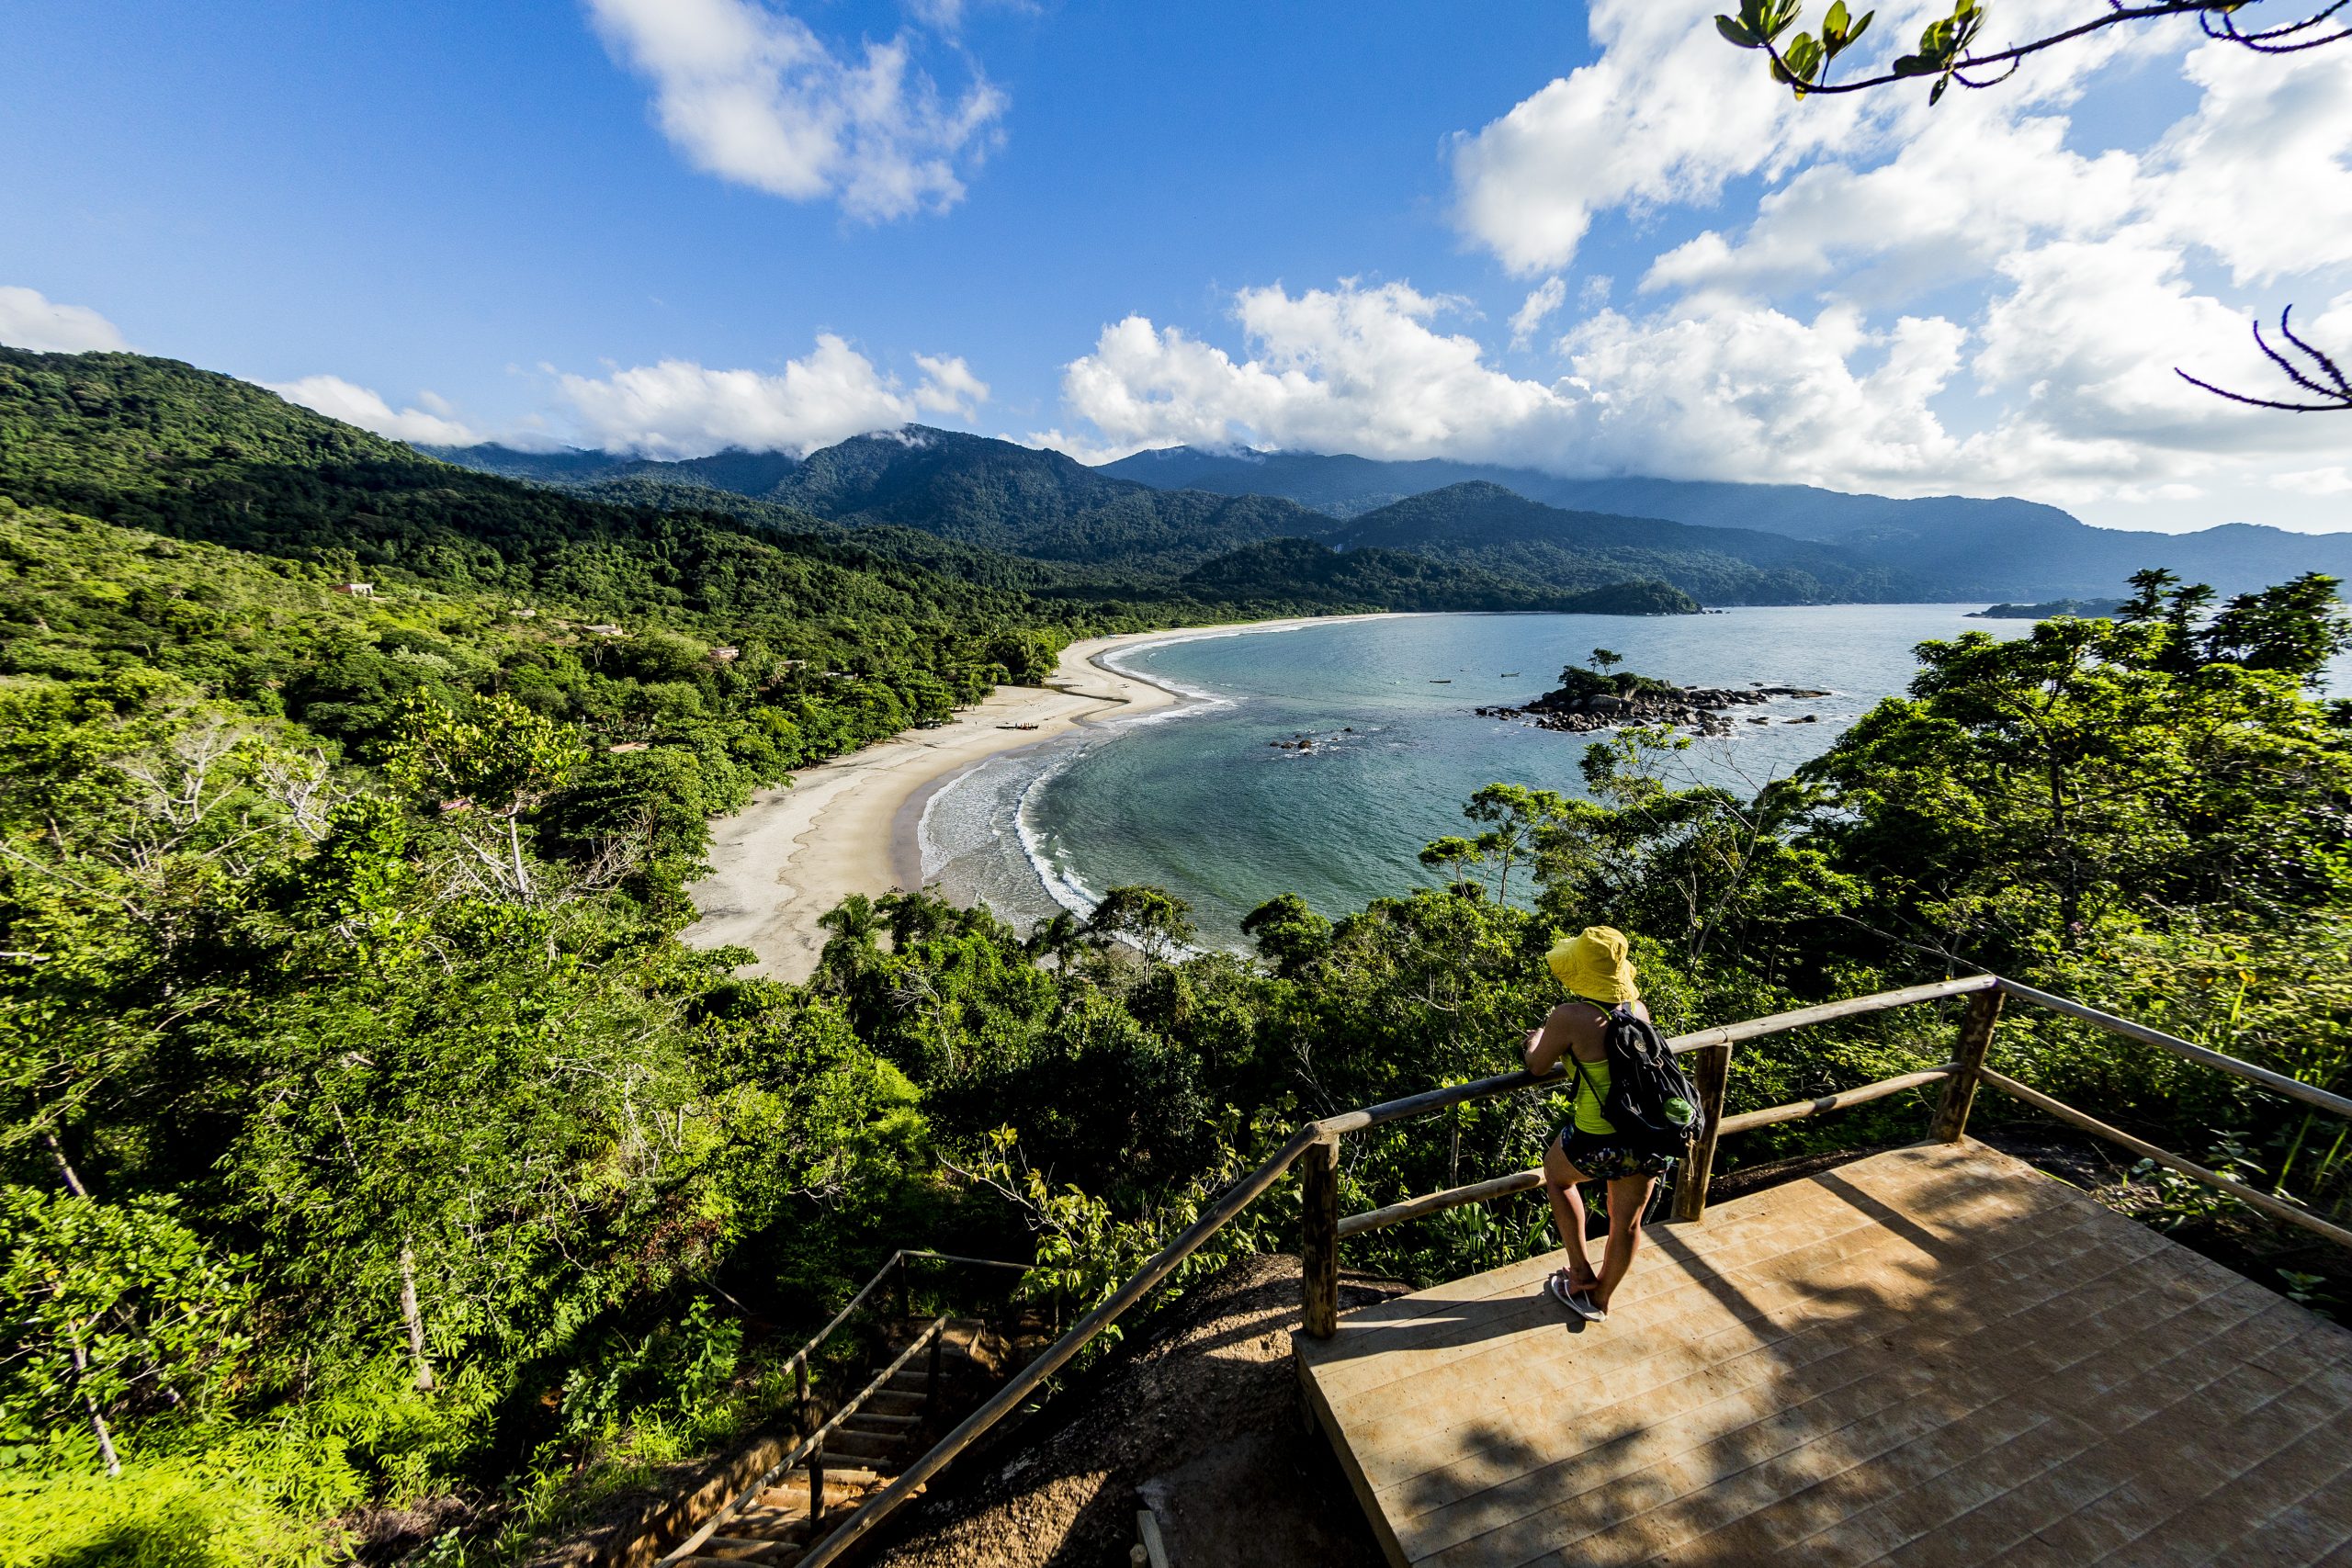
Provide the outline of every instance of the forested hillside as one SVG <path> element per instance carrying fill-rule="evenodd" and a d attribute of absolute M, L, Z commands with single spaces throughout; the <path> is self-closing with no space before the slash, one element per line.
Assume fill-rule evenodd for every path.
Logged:
<path fill-rule="evenodd" d="M 1229 570 L 1185 586 L 1180 571 L 1311 516 L 1288 504 L 1195 494 L 1174 497 L 1101 477 L 1057 455 L 937 432 L 937 450 L 886 436 L 842 444 L 805 466 L 747 453 L 706 461 L 729 477 L 787 469 L 789 481 L 764 500 L 670 475 L 678 465 L 624 465 L 591 484 L 526 483 L 447 464 L 288 403 L 263 389 L 175 362 L 129 355 L 41 355 L 0 348 L 0 493 L 180 536 L 304 560 L 356 577 L 385 574 L 573 605 L 590 617 L 681 617 L 722 640 L 770 626 L 800 626 L 791 654 L 814 657 L 808 626 L 847 627 L 908 612 L 964 627 L 941 646 L 942 658 L 978 671 L 996 626 L 1039 624 L 1060 631 L 1230 618 L 1236 613 L 1297 614 L 1430 606 L 1430 584 L 1453 580 L 1416 568 L 1401 579 L 1368 568 L 1340 581 L 1247 582 Z M 1464 576 L 1449 608 L 1484 607 L 1492 584 Z M 1051 666 L 1014 664 L 1014 679 L 1032 679 Z M 1538 586 L 1521 597 L 1532 604 L 1558 598 Z M 824 518 L 797 502 L 823 502 Z"/>
<path fill-rule="evenodd" d="M 1144 561 L 1165 567 L 1188 565 L 1238 546 L 1272 538 L 1304 536 L 1328 530 L 1330 521 L 1284 500 L 1253 496 L 1228 497 L 1203 491 L 1162 491 L 1102 475 L 1056 453 L 952 432 L 911 426 L 902 432 L 856 437 L 809 455 L 774 495 L 853 526 L 881 523 L 924 528 L 959 541 L 1049 560 L 1081 562 Z"/>
<path fill-rule="evenodd" d="M 1504 576 L 1576 592 L 1630 580 L 1665 581 L 1703 603 L 1719 604 L 1879 602 L 1924 597 L 1920 581 L 1881 566 L 1858 562 L 1836 550 L 1775 535 L 1739 529 L 1690 527 L 1647 518 L 1559 510 L 1487 482 L 1464 482 L 1396 502 L 1351 520 L 1330 537 L 1343 547 L 1406 549 Z"/>
<path fill-rule="evenodd" d="M 1568 609 L 1571 594 L 1506 577 L 1398 550 L 1373 549 L 1340 552 L 1310 539 L 1280 539 L 1238 549 L 1204 564 L 1179 580 L 1183 589 L 1204 597 L 1236 600 L 1256 593 L 1271 603 L 1323 595 L 1373 600 L 1400 610 L 1467 610 L 1512 611 Z"/>
<path fill-rule="evenodd" d="M 2341 1091 L 2351 1086 L 2352 709 L 2314 694 L 2346 627 L 2324 578 L 2223 602 L 2152 576 L 2119 617 L 1923 646 L 1918 677 L 1800 775 L 1749 795 L 1689 782 L 1671 736 L 1621 733 L 1545 790 L 1494 785 L 1424 855 L 1428 879 L 1356 911 L 1276 898 L 1250 917 L 1250 953 L 1193 953 L 1182 903 L 1139 886 L 1024 932 L 919 893 L 847 900 L 808 986 L 753 980 L 675 942 L 712 812 L 787 768 L 944 711 L 1083 630 L 1131 623 L 1087 603 L 956 581 L 830 539 L 793 539 L 736 518 L 621 508 L 452 469 L 185 367 L 122 355 L 0 357 L 0 1564 L 453 1562 L 521 1562 L 662 1464 L 721 1449 L 796 1397 L 784 1354 L 893 1247 L 1038 1248 L 1033 1292 L 1093 1302 L 1302 1118 L 1505 1067 L 1557 991 L 1541 959 L 1556 932 L 1603 920 L 1634 932 L 1647 998 L 1668 1029 L 1713 1023 L 1974 967 L 1996 967 Z M 2003 1070 L 2326 1211 L 2352 1205 L 2352 1151 L 2256 1088 L 2041 1015 L 2004 1023 Z M 1355 1209 L 1530 1165 L 1557 1111 L 1526 1096 L 1350 1146 L 1342 1201 Z M 1732 1108 L 1779 1103 L 1944 1059 L 1951 1022 L 1917 1009 L 1742 1048 Z M 2125 1201 L 2268 1282 L 2341 1312 L 2345 1277 L 2228 1203 L 2146 1177 Z M 1540 1205 L 1525 1198 L 1351 1241 L 1350 1265 L 1428 1280 L 1550 1247 Z M 1891 1100 L 1842 1120 L 1766 1128 L 1728 1151 L 1738 1161 L 1917 1133 L 1917 1108 Z M 1175 1281 L 1294 1233 L 1285 1187 Z M 1312 578 L 1382 558 L 1277 543 L 1258 570 Z"/>

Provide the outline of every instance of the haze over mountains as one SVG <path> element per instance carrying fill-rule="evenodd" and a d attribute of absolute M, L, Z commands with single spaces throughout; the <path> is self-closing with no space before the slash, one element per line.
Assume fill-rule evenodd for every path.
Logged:
<path fill-rule="evenodd" d="M 1453 584 L 1484 608 L 1634 581 L 1663 581 L 1707 604 L 2013 600 L 2115 593 L 2132 571 L 2156 565 L 2231 593 L 2317 570 L 2352 579 L 2352 534 L 2308 535 L 2240 523 L 2174 536 L 2091 527 L 2056 507 L 2012 498 L 1887 498 L 1802 487 L 1622 477 L 1572 480 L 1532 470 L 1430 459 L 1408 463 L 1302 453 L 1219 453 L 1176 446 L 1090 468 L 1057 453 L 959 433 L 915 427 L 849 439 L 807 457 L 735 451 L 674 462 L 589 452 L 533 453 L 493 446 L 425 450 L 460 465 L 644 505 L 719 507 L 760 522 L 771 507 L 847 529 L 906 531 L 1042 566 L 1037 582 L 1102 580 L 1105 571 L 1171 582 L 1230 551 L 1275 540 L 1310 539 L 1337 551 L 1415 555 L 1478 574 Z M 1286 578 L 1313 560 L 1291 551 L 1280 557 Z M 936 550 L 925 565 L 958 570 Z M 927 547 L 900 538 L 910 559 Z"/>

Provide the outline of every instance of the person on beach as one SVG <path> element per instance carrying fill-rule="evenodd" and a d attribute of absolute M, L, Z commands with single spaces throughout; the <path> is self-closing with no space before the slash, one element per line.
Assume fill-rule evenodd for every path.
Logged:
<path fill-rule="evenodd" d="M 1657 1180 L 1672 1168 L 1672 1158 L 1627 1146 L 1602 1111 L 1611 1086 L 1605 1032 L 1613 1009 L 1623 1007 L 1647 1021 L 1623 933 L 1598 925 L 1556 943 L 1547 955 L 1548 965 L 1570 995 L 1525 1037 L 1524 1063 L 1532 1074 L 1543 1075 L 1566 1060 L 1572 1070 L 1571 1117 L 1544 1151 L 1544 1186 L 1568 1262 L 1546 1280 L 1547 1291 L 1589 1322 L 1606 1322 L 1611 1297 L 1630 1269 L 1639 1240 L 1641 1224 Z M 1585 1204 L 1577 1188 L 1587 1181 L 1606 1182 L 1608 1234 L 1600 1268 L 1595 1271 L 1587 1249 Z"/>

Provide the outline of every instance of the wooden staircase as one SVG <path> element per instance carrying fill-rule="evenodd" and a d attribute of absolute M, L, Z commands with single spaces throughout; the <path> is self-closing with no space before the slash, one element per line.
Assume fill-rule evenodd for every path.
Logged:
<path fill-rule="evenodd" d="M 901 1323 L 876 1359 L 865 1388 L 776 1467 L 662 1561 L 678 1568 L 716 1568 L 717 1564 L 750 1562 L 792 1568 L 836 1525 L 896 1475 L 926 1445 L 939 1426 L 943 1391 L 999 1379 L 980 1352 L 986 1324 L 978 1318 L 947 1318 Z"/>

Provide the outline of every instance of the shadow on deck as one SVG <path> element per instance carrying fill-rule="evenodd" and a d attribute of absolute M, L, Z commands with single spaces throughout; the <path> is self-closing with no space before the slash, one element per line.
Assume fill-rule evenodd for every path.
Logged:
<path fill-rule="evenodd" d="M 1703 1226 L 1656 1225 L 1607 1325 L 1585 1325 L 1542 1292 L 1548 1256 L 1343 1315 L 1333 1338 L 1295 1341 L 1307 1396 L 1395 1564 L 1806 1564 L 2308 1563 L 2352 1562 L 2352 1334 L 1993 1149 L 1966 1142 L 1899 1149 L 1710 1209 Z"/>

